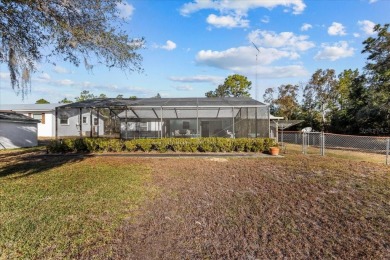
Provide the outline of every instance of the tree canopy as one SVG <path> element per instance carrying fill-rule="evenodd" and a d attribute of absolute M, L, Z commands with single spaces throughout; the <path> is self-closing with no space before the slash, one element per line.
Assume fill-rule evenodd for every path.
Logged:
<path fill-rule="evenodd" d="M 247 77 L 238 74 L 234 74 L 227 77 L 222 85 L 220 85 L 213 91 L 206 92 L 205 95 L 207 97 L 239 97 L 243 96 L 250 97 L 250 95 L 249 91 L 251 88 L 251 81 L 248 81 Z"/>
<path fill-rule="evenodd" d="M 27 1 L 13 0 L 0 1 L 0 62 L 8 65 L 12 87 L 24 97 L 30 83 L 31 74 L 37 70 L 36 64 L 42 61 L 55 64 L 54 57 L 60 57 L 78 67 L 82 62 L 88 70 L 92 68 L 91 61 L 94 56 L 99 63 L 103 63 L 108 67 L 115 67 L 123 70 L 134 71 L 142 71 L 141 65 L 142 57 L 136 51 L 143 46 L 144 38 L 130 39 L 126 33 L 119 30 L 124 21 L 120 16 L 117 6 L 122 0 L 101 0 L 79 1 L 74 0 L 64 1 L 51 1 L 31 0 Z"/>
<path fill-rule="evenodd" d="M 35 104 L 50 104 L 50 102 L 42 98 L 38 100 L 37 100 Z"/>
<path fill-rule="evenodd" d="M 362 52 L 368 54 L 366 65 L 362 73 L 357 70 L 346 69 L 337 76 L 334 69 L 317 69 L 303 87 L 302 103 L 298 103 L 295 95 L 297 88 L 290 85 L 282 85 L 277 89 L 278 93 L 277 98 L 272 97 L 276 89 L 268 88 L 263 96 L 264 101 L 271 104 L 271 111 L 277 115 L 288 118 L 305 119 L 304 126 L 310 126 L 314 129 L 329 131 L 336 133 L 351 134 L 390 135 L 390 40 L 389 23 L 382 26 L 378 24 L 373 28 L 377 36 L 370 37 L 363 42 L 364 47 Z"/>

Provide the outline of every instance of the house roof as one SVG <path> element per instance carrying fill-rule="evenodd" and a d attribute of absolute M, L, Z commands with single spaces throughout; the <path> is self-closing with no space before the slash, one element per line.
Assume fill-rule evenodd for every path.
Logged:
<path fill-rule="evenodd" d="M 235 97 L 213 98 L 209 98 L 203 97 L 205 98 L 148 98 L 126 99 L 109 98 L 103 99 L 97 99 L 89 100 L 67 104 L 60 106 L 62 108 L 104 108 L 127 107 L 143 107 L 147 108 L 160 107 L 164 108 L 174 107 L 178 108 L 183 107 L 264 107 L 268 105 L 262 103 L 251 98 L 245 97 Z"/>
<path fill-rule="evenodd" d="M 19 122 L 38 123 L 40 122 L 40 120 L 34 119 L 25 115 L 13 112 L 0 111 L 0 121 L 4 121 Z"/>
<path fill-rule="evenodd" d="M 62 105 L 63 104 L 0 104 L 0 111 L 51 111 L 55 110 L 55 108 Z"/>

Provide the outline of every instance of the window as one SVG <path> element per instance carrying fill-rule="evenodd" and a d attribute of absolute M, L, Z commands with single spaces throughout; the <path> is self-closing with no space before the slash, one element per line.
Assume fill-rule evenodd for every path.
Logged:
<path fill-rule="evenodd" d="M 33 118 L 38 120 L 42 120 L 42 114 L 33 114 Z"/>
<path fill-rule="evenodd" d="M 184 121 L 183 124 L 183 129 L 189 129 L 190 127 L 189 122 L 188 121 Z"/>
<path fill-rule="evenodd" d="M 66 115 L 61 115 L 60 118 L 60 124 L 63 125 L 69 125 L 69 117 Z"/>
<path fill-rule="evenodd" d="M 87 117 L 83 117 L 82 120 L 83 124 L 86 124 L 87 122 Z"/>
<path fill-rule="evenodd" d="M 94 118 L 94 125 L 98 125 L 98 118 Z"/>
<path fill-rule="evenodd" d="M 41 121 L 41 124 L 45 124 L 45 113 L 40 113 L 42 114 L 33 114 L 31 117 L 33 118 Z"/>

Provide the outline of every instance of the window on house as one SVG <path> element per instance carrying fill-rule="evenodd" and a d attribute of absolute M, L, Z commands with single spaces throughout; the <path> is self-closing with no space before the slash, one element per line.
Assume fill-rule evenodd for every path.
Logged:
<path fill-rule="evenodd" d="M 98 118 L 94 118 L 94 125 L 98 125 Z"/>
<path fill-rule="evenodd" d="M 68 125 L 69 123 L 69 117 L 66 115 L 61 115 L 60 118 L 60 124 L 63 125 Z"/>
<path fill-rule="evenodd" d="M 38 120 L 42 120 L 42 114 L 33 114 L 33 118 Z"/>
<path fill-rule="evenodd" d="M 87 117 L 83 117 L 82 120 L 83 124 L 86 124 L 87 122 Z"/>

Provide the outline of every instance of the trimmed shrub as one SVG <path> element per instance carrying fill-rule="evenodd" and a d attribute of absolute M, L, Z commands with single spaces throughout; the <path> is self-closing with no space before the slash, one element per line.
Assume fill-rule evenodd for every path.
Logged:
<path fill-rule="evenodd" d="M 58 140 L 50 142 L 46 149 L 52 153 L 81 152 L 133 152 L 137 151 L 148 152 L 154 151 L 161 152 L 173 151 L 174 152 L 259 152 L 268 151 L 270 147 L 275 145 L 276 143 L 274 139 L 266 138 L 240 138 L 234 139 L 209 137 L 211 138 L 174 138 L 152 139 L 143 139 L 127 140 L 104 138 L 71 138 Z"/>

